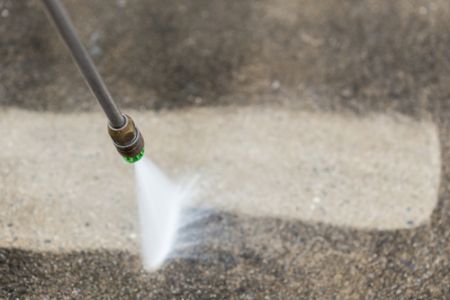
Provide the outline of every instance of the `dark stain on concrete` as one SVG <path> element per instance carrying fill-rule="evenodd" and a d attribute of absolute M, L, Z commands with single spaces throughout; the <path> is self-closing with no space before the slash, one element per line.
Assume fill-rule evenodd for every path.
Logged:
<path fill-rule="evenodd" d="M 215 98 L 233 91 L 235 74 L 257 51 L 252 35 L 251 21 L 256 17 L 251 8 L 252 2 L 232 1 L 170 1 L 153 0 L 149 1 L 128 1 L 126 6 L 122 7 L 110 1 L 96 1 L 89 2 L 65 1 L 83 41 L 95 60 L 118 101 L 126 106 L 152 108 L 166 108 L 213 103 Z M 0 19 L 0 31 L 13 38 L 5 40 L 0 55 L 7 53 L 7 64 L 3 66 L 5 96 L 1 98 L 1 104 L 36 109 L 63 111 L 78 110 L 88 110 L 96 106 L 95 100 L 90 96 L 68 54 L 46 17 L 41 6 L 29 1 L 11 2 L 10 16 L 4 20 Z"/>
<path fill-rule="evenodd" d="M 149 89 L 155 92 L 158 101 L 154 104 L 158 107 L 177 106 L 198 103 L 233 91 L 233 77 L 252 55 L 250 46 L 253 42 L 251 35 L 251 24 L 253 17 L 250 2 L 235 0 L 228 1 L 204 0 L 187 2 L 183 1 L 172 1 L 155 0 L 131 3 L 125 13 L 129 16 L 130 24 L 126 27 L 115 25 L 117 18 L 111 19 L 106 28 L 116 28 L 115 34 L 105 41 L 105 52 L 111 47 L 115 49 L 114 56 L 108 59 L 123 62 L 116 64 L 112 64 L 107 72 L 119 74 L 132 85 L 140 89 Z"/>
<path fill-rule="evenodd" d="M 283 1 L 194 0 L 186 1 L 126 1 L 124 6 L 106 0 L 81 2 L 73 0 L 65 0 L 80 35 L 93 56 L 118 102 L 124 107 L 145 108 L 176 108 L 194 105 L 215 105 L 265 103 L 294 103 L 301 107 L 334 110 L 347 109 L 359 112 L 393 110 L 412 115 L 437 107 L 434 103 L 445 106 L 450 95 L 450 32 L 449 3 L 445 1 L 416 0 L 412 1 L 301 1 L 285 11 L 290 14 L 290 18 L 274 17 L 272 12 L 297 2 Z M 97 105 L 85 85 L 38 3 L 30 0 L 25 1 L 9 1 L 10 15 L 6 18 L 0 18 L 0 30 L 3 34 L 0 50 L 2 57 L 1 104 L 43 110 L 67 111 L 96 109 Z"/>

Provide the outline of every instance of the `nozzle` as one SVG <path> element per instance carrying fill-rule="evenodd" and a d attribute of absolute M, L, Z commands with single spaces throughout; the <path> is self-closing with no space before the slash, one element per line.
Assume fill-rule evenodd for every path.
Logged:
<path fill-rule="evenodd" d="M 140 132 L 137 127 L 136 127 L 132 118 L 127 115 L 123 115 L 125 122 L 123 126 L 119 128 L 115 128 L 110 125 L 108 127 L 108 131 L 118 152 L 122 155 L 127 162 L 132 163 L 139 161 L 143 157 L 144 153 L 144 140 Z"/>

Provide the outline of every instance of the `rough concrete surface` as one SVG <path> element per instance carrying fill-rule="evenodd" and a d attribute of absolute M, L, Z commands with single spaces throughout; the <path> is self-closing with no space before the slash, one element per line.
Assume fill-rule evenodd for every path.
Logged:
<path fill-rule="evenodd" d="M 140 111 L 148 145 L 170 145 L 172 152 L 154 149 L 155 160 L 176 179 L 193 171 L 242 169 L 253 161 L 220 160 L 232 155 L 224 150 L 213 165 L 192 147 L 182 150 L 184 143 L 195 136 L 159 135 L 151 130 L 182 126 L 179 118 L 202 120 L 194 106 L 211 106 L 203 112 L 213 112 L 222 117 L 241 107 L 259 119 L 232 119 L 241 147 L 229 149 L 247 158 L 253 154 L 241 151 L 247 144 L 242 135 L 258 121 L 265 132 L 276 126 L 296 135 L 305 124 L 316 121 L 316 129 L 303 136 L 325 141 L 316 137 L 347 125 L 352 135 L 338 132 L 346 142 L 362 142 L 364 131 L 374 131 L 364 139 L 365 145 L 387 145 L 385 161 L 375 149 L 338 148 L 339 142 L 321 145 L 333 147 L 336 166 L 342 166 L 343 153 L 367 154 L 367 170 L 386 177 L 372 176 L 361 192 L 379 181 L 392 188 L 355 200 L 357 188 L 338 191 L 353 197 L 337 206 L 325 217 L 318 211 L 306 216 L 291 210 L 289 219 L 275 211 L 245 213 L 227 206 L 241 204 L 233 197 L 228 204 L 205 211 L 205 217 L 182 229 L 181 235 L 187 239 L 157 273 L 145 273 L 141 267 L 133 222 L 134 197 L 125 202 L 132 188 L 131 169 L 119 160 L 105 133 L 104 118 L 94 118 L 91 124 L 80 125 L 76 118 L 88 118 L 78 112 L 99 110 L 37 0 L 0 0 L 0 98 L 2 125 L 9 109 L 19 108 L 36 112 L 15 111 L 26 125 L 28 118 L 42 120 L 31 127 L 2 127 L 0 159 L 1 246 L 0 251 L 0 299 L 408 299 L 447 299 L 450 294 L 450 89 L 450 3 L 445 0 L 341 0 L 307 1 L 273 0 L 252 1 L 192 0 L 187 1 L 137 0 L 64 1 L 81 36 L 121 107 Z M 348 226 L 354 218 L 330 218 L 356 206 L 373 205 L 372 211 L 378 220 L 359 219 L 359 223 Z M 313 172 L 312 165 L 330 162 L 311 154 L 320 143 L 286 156 L 289 160 L 308 154 L 315 158 L 301 170 L 286 166 L 296 176 Z M 205 138 L 205 146 L 228 137 L 227 123 L 206 128 L 192 122 L 182 129 L 198 128 L 218 135 Z M 404 224 L 405 201 L 410 201 L 415 223 Z M 339 177 L 336 169 L 329 177 L 361 182 L 360 172 Z M 309 121 L 294 120 L 300 128 L 290 128 L 289 114 L 298 114 Z M 272 146 L 261 131 L 253 137 L 255 143 Z M 124 213 L 107 223 L 109 206 Z M 42 191 L 54 181 L 65 194 Z M 11 153 L 12 137 L 18 138 L 21 131 L 31 133 L 13 145 L 18 150 Z M 258 188 L 266 191 L 275 183 L 259 174 L 264 181 Z M 100 183 L 117 192 L 113 195 L 95 188 Z M 62 150 L 51 143 L 62 138 L 57 132 L 65 134 Z M 70 235 L 73 249 L 56 246 L 67 242 Z M 77 194 L 84 189 L 91 191 L 91 198 Z M 64 126 L 91 130 L 69 132 Z M 25 147 L 27 139 L 35 141 L 35 148 Z M 281 119 L 267 120 L 270 110 Z M 393 199 L 378 198 L 389 193 L 397 193 Z M 80 147 L 88 136 L 90 148 Z M 269 158 L 278 157 L 278 144 Z M 389 205 L 383 215 L 378 204 Z M 176 153 L 179 165 L 168 158 Z M 286 145 L 297 147 L 293 137 Z M 325 169 L 318 169 L 326 183 Z M 378 128 L 390 128 L 384 136 Z M 398 170 L 388 161 L 397 160 Z M 233 193 L 252 192 L 237 188 Z M 244 170 L 242 178 L 254 173 Z M 260 196 L 266 201 L 272 192 Z M 272 199 L 273 204 L 288 198 Z M 83 214 L 79 205 L 90 211 Z M 63 224 L 55 229 L 48 224 Z M 275 141 L 284 136 L 272 135 Z M 380 226 L 378 217 L 386 221 Z M 222 136 L 216 126 L 222 126 Z M 407 164 L 416 159 L 417 165 Z"/>
<path fill-rule="evenodd" d="M 248 104 L 270 102 L 325 109 L 340 109 L 344 107 L 362 113 L 368 109 L 384 111 L 394 110 L 410 114 L 420 114 L 422 110 L 447 99 L 449 93 L 450 57 L 450 3 L 445 0 L 339 0 L 306 1 L 280 0 L 246 1 L 236 0 L 201 0 L 179 1 L 151 0 L 106 0 L 92 1 L 64 0 L 76 27 L 118 102 L 124 107 L 155 108 L 207 105 Z M 15 1 L 1 0 L 1 8 L 8 16 L 0 18 L 0 54 L 2 58 L 0 78 L 0 104 L 44 110 L 70 111 L 89 110 L 97 107 L 66 50 L 45 15 L 38 1 L 28 0 Z"/>

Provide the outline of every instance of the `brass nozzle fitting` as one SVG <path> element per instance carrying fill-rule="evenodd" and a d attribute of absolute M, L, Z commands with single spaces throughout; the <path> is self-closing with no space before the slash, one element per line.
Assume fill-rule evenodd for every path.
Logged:
<path fill-rule="evenodd" d="M 133 163 L 137 161 L 142 158 L 144 151 L 144 140 L 140 132 L 137 127 L 136 127 L 132 118 L 127 115 L 124 115 L 125 123 L 122 127 L 118 128 L 114 128 L 108 125 L 108 131 L 118 152 L 124 157 L 127 162 Z"/>

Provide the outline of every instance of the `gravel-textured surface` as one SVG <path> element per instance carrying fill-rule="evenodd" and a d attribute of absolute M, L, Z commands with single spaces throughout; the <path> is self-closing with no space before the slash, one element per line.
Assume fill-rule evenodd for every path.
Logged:
<path fill-rule="evenodd" d="M 191 249 L 156 273 L 147 274 L 142 271 L 137 256 L 128 252 L 101 250 L 86 252 L 37 252 L 11 248 L 0 248 L 0 298 L 11 299 L 41 298 L 120 299 L 360 299 L 447 299 L 450 294 L 450 83 L 450 23 L 449 2 L 420 0 L 408 1 L 302 1 L 161 1 L 83 1 L 70 0 L 66 2 L 84 39 L 120 103 L 127 107 L 142 108 L 178 107 L 187 105 L 248 104 L 269 101 L 309 108 L 332 110 L 351 110 L 362 113 L 372 110 L 386 111 L 395 110 L 417 117 L 431 114 L 439 130 L 442 166 L 438 202 L 429 224 L 412 229 L 386 231 L 349 229 L 264 217 L 253 218 L 221 213 L 213 215 L 198 225 L 210 231 L 203 243 Z M 38 110 L 67 111 L 97 109 L 81 79 L 36 1 L 0 0 L 0 68 L 0 104 Z"/>
<path fill-rule="evenodd" d="M 339 109 L 344 107 L 361 112 L 371 109 L 380 110 L 395 110 L 417 115 L 436 104 L 445 102 L 450 92 L 448 81 L 450 74 L 450 3 L 445 0 L 391 0 L 303 1 L 279 0 L 264 1 L 216 0 L 167 1 L 163 0 L 108 0 L 92 1 L 64 0 L 80 34 L 119 103 L 125 107 L 146 108 L 178 107 L 189 105 L 246 104 L 266 102 L 291 103 L 308 108 Z M 1 0 L 0 41 L 1 72 L 0 77 L 0 104 L 45 110 L 71 111 L 97 109 L 97 104 L 92 99 L 69 55 L 39 5 L 39 1 L 25 0 L 17 1 Z"/>
<path fill-rule="evenodd" d="M 34 252 L 11 248 L 0 250 L 1 297 L 38 298 L 44 296 L 89 299 L 93 298 L 132 299 L 290 299 L 316 298 L 321 299 L 445 299 L 449 293 L 449 252 L 448 215 L 440 214 L 447 204 L 441 202 L 440 209 L 435 213 L 433 225 L 412 230 L 367 232 L 265 218 L 243 218 L 235 215 L 225 214 L 214 215 L 199 225 L 215 233 L 207 235 L 203 245 L 192 249 L 182 257 L 169 262 L 157 273 L 146 274 L 141 268 L 139 258 L 127 252 L 107 251 L 85 251 L 65 253 Z M 448 191 L 443 188 L 442 197 L 448 197 Z"/>

